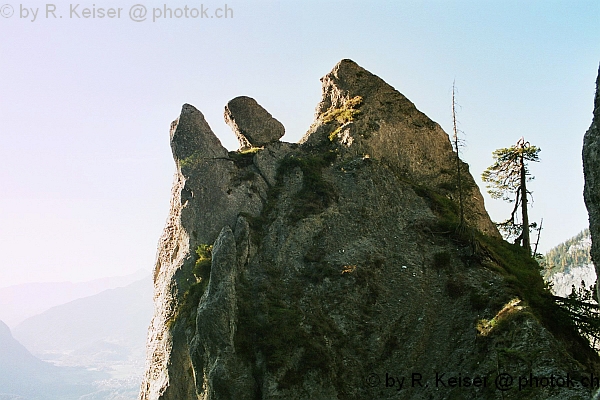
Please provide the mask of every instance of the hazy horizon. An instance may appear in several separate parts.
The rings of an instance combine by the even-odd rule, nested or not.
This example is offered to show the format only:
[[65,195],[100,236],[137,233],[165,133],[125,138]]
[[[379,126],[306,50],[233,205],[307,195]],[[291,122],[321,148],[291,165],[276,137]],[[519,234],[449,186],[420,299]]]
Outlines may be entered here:
[[543,252],[587,228],[587,213],[583,203],[582,139],[591,122],[596,78],[600,59],[600,3],[596,1],[510,1],[495,3],[474,1],[324,2],[226,2],[232,14],[220,19],[214,13],[225,3],[203,2],[208,17],[152,18],[153,9],[165,6],[183,10],[187,3],[142,3],[149,11],[146,21],[134,22],[129,14],[131,4],[118,0],[110,0],[94,8],[124,8],[121,18],[83,18],[84,3],[73,16],[67,5],[57,5],[57,19],[45,13],[46,2],[8,3],[0,7],[0,77],[0,133],[3,144],[0,148],[0,285],[4,287],[27,282],[84,281],[153,269],[157,244],[168,213],[174,164],[169,146],[169,126],[186,102],[200,109],[224,146],[231,150],[238,148],[235,137],[223,120],[223,109],[228,100],[240,95],[252,96],[287,128],[283,141],[296,142],[310,126],[321,91],[320,79],[340,60],[348,57],[392,85],[447,131],[451,131],[451,91],[453,80],[457,83],[458,118],[465,142],[462,155],[485,196],[486,207],[495,222],[506,218],[512,206],[489,198],[480,179],[481,172],[492,163],[492,150],[514,144],[521,135],[541,149],[541,163],[532,165],[534,201],[530,220],[545,220],[539,248]]

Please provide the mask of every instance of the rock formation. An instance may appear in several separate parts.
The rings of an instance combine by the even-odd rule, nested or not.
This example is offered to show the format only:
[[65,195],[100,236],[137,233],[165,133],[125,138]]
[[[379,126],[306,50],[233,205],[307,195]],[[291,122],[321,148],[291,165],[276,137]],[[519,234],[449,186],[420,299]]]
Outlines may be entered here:
[[[495,378],[504,372],[515,376],[569,376],[579,379],[594,370],[597,357],[563,317],[546,291],[536,263],[518,247],[503,242],[484,208],[482,197],[464,163],[466,226],[459,224],[453,152],[447,134],[399,92],[350,60],[342,60],[323,80],[323,94],[314,123],[299,145],[273,141],[276,135],[241,146],[254,148],[228,153],[211,131],[200,112],[187,104],[171,129],[171,143],[176,164],[170,215],[160,242],[155,271],[155,313],[149,329],[147,369],[140,393],[140,400],[368,399],[524,398],[517,387],[505,392],[495,388]],[[589,396],[590,389],[579,385],[570,388],[546,387],[526,388],[528,399],[572,399]],[[239,127],[244,120],[233,114]]]
[[[583,163],[585,184],[584,191],[584,199],[588,211],[589,217],[590,232],[592,240],[592,244],[590,253],[596,269],[596,275],[600,277],[600,68],[596,84],[596,93],[595,98],[592,124],[584,136],[583,151]],[[597,283],[597,291],[600,295],[600,287]]]
[[[451,189],[444,194],[448,195],[456,190],[455,175],[456,163],[448,136],[441,127],[416,108],[412,102],[381,79],[349,60],[344,60],[322,79],[323,97],[316,110],[316,120],[301,142],[317,145],[330,141],[338,144],[337,150],[343,158],[348,159],[364,156],[377,160],[393,170],[399,177],[424,186]],[[484,207],[481,194],[468,170],[468,165],[463,163],[465,179],[464,185],[468,192],[465,196],[465,205],[470,211],[467,215],[468,221],[484,233],[495,236],[499,236]]]
[[276,142],[284,135],[285,131],[284,126],[252,98],[244,96],[240,96],[228,102],[224,114],[226,123],[232,128],[237,137],[242,149],[256,147],[262,147],[270,143]]

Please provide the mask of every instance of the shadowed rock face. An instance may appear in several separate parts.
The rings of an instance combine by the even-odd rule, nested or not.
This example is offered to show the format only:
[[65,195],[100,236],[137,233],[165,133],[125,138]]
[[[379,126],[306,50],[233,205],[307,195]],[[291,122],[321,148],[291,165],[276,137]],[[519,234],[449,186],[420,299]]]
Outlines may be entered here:
[[226,123],[231,127],[239,141],[241,148],[262,147],[270,143],[276,142],[284,135],[285,131],[284,126],[252,98],[244,96],[234,98],[226,105],[224,115]]
[[[591,251],[591,256],[595,266],[597,276],[600,276],[600,69],[596,84],[596,91],[592,124],[584,136],[583,151],[583,163],[585,184],[584,191],[584,198],[586,206],[588,210],[590,230],[592,241]],[[600,291],[600,287],[597,285],[597,291]]]
[[[468,236],[455,229],[457,207],[453,155],[448,136],[399,92],[350,60],[342,60],[323,80],[323,97],[315,121],[300,144],[274,142],[275,134],[264,142],[249,142],[251,146],[265,145],[254,152],[226,152],[196,109],[186,105],[171,132],[176,171],[169,218],[160,242],[155,273],[155,313],[149,331],[147,368],[139,399],[255,400],[260,399],[391,399],[500,398],[493,388],[476,387],[466,395],[454,386],[434,389],[436,371],[450,376],[489,376],[506,371],[515,375],[581,373],[586,367],[574,360],[526,306],[511,302],[497,318],[503,322],[476,327],[478,319],[491,320],[525,285],[516,282],[491,245],[505,247],[483,206],[483,201],[465,163],[463,167],[468,196],[465,204]],[[415,371],[431,389],[399,391],[385,386],[387,374],[409,377]],[[528,394],[531,399],[588,397],[589,389],[542,389]],[[527,285],[544,287],[536,265],[527,257],[523,262],[531,271]],[[210,267],[206,262],[206,245],[212,245]],[[504,394],[505,399],[523,398],[516,391]]]

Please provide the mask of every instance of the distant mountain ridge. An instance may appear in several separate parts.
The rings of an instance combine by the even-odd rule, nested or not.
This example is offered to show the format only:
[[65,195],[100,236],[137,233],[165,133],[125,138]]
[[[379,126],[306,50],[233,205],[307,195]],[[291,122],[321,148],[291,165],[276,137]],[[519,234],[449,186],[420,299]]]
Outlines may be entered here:
[[128,285],[145,277],[149,271],[139,270],[132,274],[121,276],[102,278],[85,282],[56,282],[28,283],[0,288],[0,320],[4,321],[8,326],[13,328],[26,319],[58,305],[66,303],[76,299],[95,295],[105,290]]
[[549,250],[545,256],[546,267],[542,273],[546,282],[552,283],[551,290],[556,296],[566,297],[571,293],[573,284],[578,289],[583,281],[587,289],[596,282],[596,278],[595,269],[590,257],[591,242],[590,231],[586,228],[582,232]]
[[94,372],[76,368],[60,368],[36,358],[21,344],[13,337],[9,328],[6,324],[0,321],[0,399],[48,400],[61,400],[78,399],[82,395],[94,390],[90,382],[106,378],[106,373]]
[[[148,321],[152,314],[152,285],[151,276],[123,287],[106,290],[96,295],[74,300],[68,303],[54,307],[38,315],[27,319],[14,328],[14,336],[31,351],[43,359],[63,359],[61,364],[74,365],[83,365],[97,367],[94,360],[99,357],[99,362],[107,361],[106,356],[111,361],[124,361],[138,352],[138,356],[143,356]],[[69,363],[61,356],[69,354],[71,358],[89,358],[89,364]]]
[[[101,377],[91,377],[85,381],[88,388],[77,400],[134,400],[138,393],[145,360],[145,347],[147,331],[147,323],[153,312],[152,295],[152,277],[148,275],[144,278],[126,286],[106,290],[95,295],[79,299],[54,307],[19,324],[14,330],[14,336],[36,356],[51,363],[42,364],[61,370],[69,370],[83,368],[98,371]],[[0,372],[5,360],[0,356]]]

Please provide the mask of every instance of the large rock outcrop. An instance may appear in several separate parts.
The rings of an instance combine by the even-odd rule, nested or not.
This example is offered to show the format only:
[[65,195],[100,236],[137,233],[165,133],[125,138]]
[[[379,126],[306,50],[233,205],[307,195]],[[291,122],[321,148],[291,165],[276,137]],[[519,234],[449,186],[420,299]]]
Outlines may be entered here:
[[[585,184],[584,189],[584,199],[588,211],[590,231],[592,242],[590,253],[596,269],[596,275],[600,277],[600,68],[596,84],[596,93],[594,103],[593,119],[590,127],[584,136],[583,151],[583,163]],[[597,291],[600,295],[600,287],[597,283]]]
[[[579,380],[594,370],[597,357],[564,321],[545,289],[536,263],[518,247],[503,242],[484,208],[482,197],[466,165],[462,166],[466,183],[466,226],[459,224],[453,154],[447,134],[400,93],[350,60],[342,60],[323,80],[323,98],[317,109],[316,120],[300,144],[267,142],[262,149],[226,153],[198,111],[187,104],[172,128],[172,146],[177,168],[169,219],[159,246],[155,275],[155,313],[149,331],[147,369],[139,398],[144,400],[369,399],[519,399],[524,394],[516,388],[502,392],[494,386],[496,376],[570,376]],[[591,390],[580,385],[568,388],[546,387],[527,388],[527,399],[572,399],[589,396]]]
[[[455,176],[456,162],[448,136],[441,127],[416,108],[413,103],[387,83],[350,60],[342,60],[331,72],[321,79],[323,87],[323,97],[316,110],[316,119],[302,141],[308,144],[321,144],[328,141],[339,143],[338,149],[343,158],[349,159],[366,155],[382,162],[403,178],[415,183],[447,190],[446,195],[453,194],[456,190]],[[481,194],[468,170],[468,164],[462,163],[465,192],[465,207],[470,212],[466,215],[469,222],[487,234],[498,236],[498,231],[487,215]]]
[[224,226],[234,226],[240,213],[258,215],[266,198],[267,183],[260,176],[239,168],[207,124],[202,113],[190,105],[185,104],[178,119],[171,124],[171,146],[177,169],[174,178],[169,216],[162,236],[159,241],[157,259],[154,272],[155,312],[149,329],[147,370],[142,389],[142,399],[183,399],[192,398],[195,392],[194,372],[191,367],[187,329],[174,329],[173,320],[180,315],[178,308],[196,280],[192,272],[197,245],[204,243],[214,243]]

